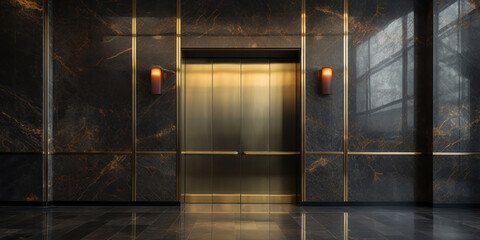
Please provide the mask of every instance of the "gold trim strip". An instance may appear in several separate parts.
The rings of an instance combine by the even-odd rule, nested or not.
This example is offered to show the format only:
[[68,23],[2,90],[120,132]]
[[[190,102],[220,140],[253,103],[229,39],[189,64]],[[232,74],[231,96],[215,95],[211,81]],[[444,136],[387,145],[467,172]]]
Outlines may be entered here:
[[92,151],[90,152],[48,152],[48,154],[55,155],[69,155],[67,154],[76,155],[94,155],[99,154],[97,155],[112,154],[127,154],[131,155],[134,153],[132,152],[125,152],[117,151],[119,152],[111,151],[113,152],[105,151]]
[[238,155],[238,151],[184,151],[180,153],[183,155]]
[[428,155],[428,153],[420,152],[348,152],[348,155]]
[[344,227],[343,232],[344,240],[348,240],[349,239],[348,236],[348,228],[349,230],[348,223],[348,214],[349,214],[348,212],[344,212]]
[[136,154],[177,154],[177,152],[175,151],[137,151]]
[[27,152],[19,152],[13,151],[15,152],[0,152],[0,156],[2,154],[6,155],[11,154],[17,154],[19,155],[24,154],[28,155],[26,154],[46,154],[46,152],[39,151]]
[[243,154],[246,155],[299,155],[302,153],[300,152],[296,152],[278,151],[244,151]]
[[301,15],[301,60],[300,64],[301,70],[301,154],[301,200],[306,202],[306,194],[305,173],[305,126],[306,104],[306,75],[305,77],[306,71],[306,4],[305,0],[302,0]]
[[343,152],[305,152],[305,154],[310,155],[342,155],[345,153]]
[[177,0],[176,25],[176,139],[177,146],[176,147],[177,151],[176,168],[176,183],[177,201],[181,200],[180,191],[180,187],[181,155],[180,150],[181,152],[180,135],[181,134],[180,127],[179,115],[180,93],[181,69],[181,0]]
[[49,153],[48,155],[49,147],[48,135],[49,117],[49,70],[50,66],[49,61],[49,53],[50,49],[49,42],[49,14],[48,7],[49,9],[48,1],[44,1],[43,6],[43,16],[44,20],[43,39],[44,43],[43,60],[43,120],[43,150],[42,154],[44,154],[43,159],[43,172],[44,176],[43,183],[43,188],[44,192],[43,201],[46,202],[49,200],[49,174],[48,167]]
[[344,202],[348,202],[348,0],[344,0],[344,54],[343,58],[344,70],[343,74],[344,76],[344,92],[343,90],[344,98],[344,112],[343,116],[344,120],[344,161],[343,171],[344,179]]
[[433,152],[432,156],[433,155],[438,156],[465,156],[476,155],[480,155],[480,152]]
[[234,194],[221,194],[213,193],[211,194],[186,194],[184,195],[188,197],[195,196],[201,196],[199,197],[206,196],[204,197],[213,196],[250,196],[254,196],[271,197],[284,197],[282,196],[289,197],[294,197],[298,195],[294,194],[240,194],[242,193]]
[[136,151],[136,93],[137,71],[136,67],[137,53],[136,33],[137,35],[136,10],[136,0],[132,0],[132,184],[132,201],[136,201],[136,154],[134,154]]

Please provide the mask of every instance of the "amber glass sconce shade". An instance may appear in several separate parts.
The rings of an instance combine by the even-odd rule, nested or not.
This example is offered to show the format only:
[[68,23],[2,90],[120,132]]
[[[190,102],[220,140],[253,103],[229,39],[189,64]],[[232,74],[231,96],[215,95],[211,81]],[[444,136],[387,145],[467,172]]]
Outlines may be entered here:
[[162,92],[162,70],[159,68],[151,68],[151,94],[161,94]]
[[333,71],[331,67],[324,67],[326,68],[322,68],[320,72],[319,70],[320,85],[321,89],[320,88],[320,93],[324,95],[330,95],[332,92],[332,81]]

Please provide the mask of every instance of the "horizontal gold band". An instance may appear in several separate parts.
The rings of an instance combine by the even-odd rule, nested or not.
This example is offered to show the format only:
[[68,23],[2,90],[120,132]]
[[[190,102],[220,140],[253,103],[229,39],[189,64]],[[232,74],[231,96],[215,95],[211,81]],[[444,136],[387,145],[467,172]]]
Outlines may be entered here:
[[298,196],[295,194],[239,194],[241,193],[235,194],[215,194],[217,193],[209,194],[189,194],[187,193],[182,195],[187,197],[194,196],[204,197],[213,196],[217,196],[221,197],[226,196],[239,196],[237,197],[244,196],[250,196],[257,197],[255,196],[268,197],[291,197]]
[[[480,152],[435,152],[431,153],[425,152],[348,152],[347,155],[425,155],[448,156],[461,156],[476,155],[480,155]],[[45,152],[39,151],[27,152],[14,151],[10,152],[0,152],[0,154],[39,154],[62,155],[71,154],[75,155],[88,154],[133,154],[133,152],[115,151],[102,151],[80,152]],[[249,155],[299,155],[301,152],[263,151],[246,151],[242,154]],[[191,154],[198,155],[204,154],[209,155],[207,154],[232,155],[236,155],[239,153],[236,151],[186,151],[181,153],[185,155]],[[136,151],[135,154],[175,154],[178,152],[172,151]],[[343,152],[305,152],[305,154],[310,155],[343,155]]]
[[92,155],[99,154],[103,155],[104,154],[132,154],[132,152],[114,151],[108,152],[110,151],[93,151],[89,152],[48,152],[48,154],[55,155],[66,155],[70,154],[75,155]]
[[417,152],[348,152],[348,155],[426,155],[429,153]]
[[298,155],[301,153],[299,152],[295,152],[277,151],[244,151],[243,154],[246,155]]
[[136,154],[175,154],[178,152],[174,151],[136,151]]
[[305,154],[316,155],[342,155],[345,153],[343,152],[305,152]]
[[480,155],[480,152],[434,152],[433,155],[442,156],[442,155],[445,156],[445,155],[448,156],[461,156],[476,155]]
[[238,152],[236,151],[184,151],[180,153],[184,155],[238,155]]

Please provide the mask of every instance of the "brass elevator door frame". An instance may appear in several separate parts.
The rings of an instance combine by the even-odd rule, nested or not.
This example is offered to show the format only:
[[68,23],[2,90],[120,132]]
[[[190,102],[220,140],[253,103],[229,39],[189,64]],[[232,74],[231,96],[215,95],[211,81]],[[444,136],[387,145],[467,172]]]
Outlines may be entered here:
[[267,59],[185,59],[183,67],[182,98],[182,162],[184,179],[183,192],[184,202],[191,203],[295,203],[297,198],[297,175],[300,158],[298,138],[298,98],[298,63],[290,61],[282,61]]

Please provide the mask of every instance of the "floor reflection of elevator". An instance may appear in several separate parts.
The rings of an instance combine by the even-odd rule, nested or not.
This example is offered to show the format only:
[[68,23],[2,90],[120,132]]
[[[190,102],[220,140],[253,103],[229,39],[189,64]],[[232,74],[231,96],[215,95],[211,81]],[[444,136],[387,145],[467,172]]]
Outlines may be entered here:
[[186,59],[184,65],[182,110],[183,118],[183,149],[182,153],[184,161],[184,200],[188,203],[295,203],[297,194],[297,175],[299,158],[298,129],[298,63],[277,60],[239,59]]

